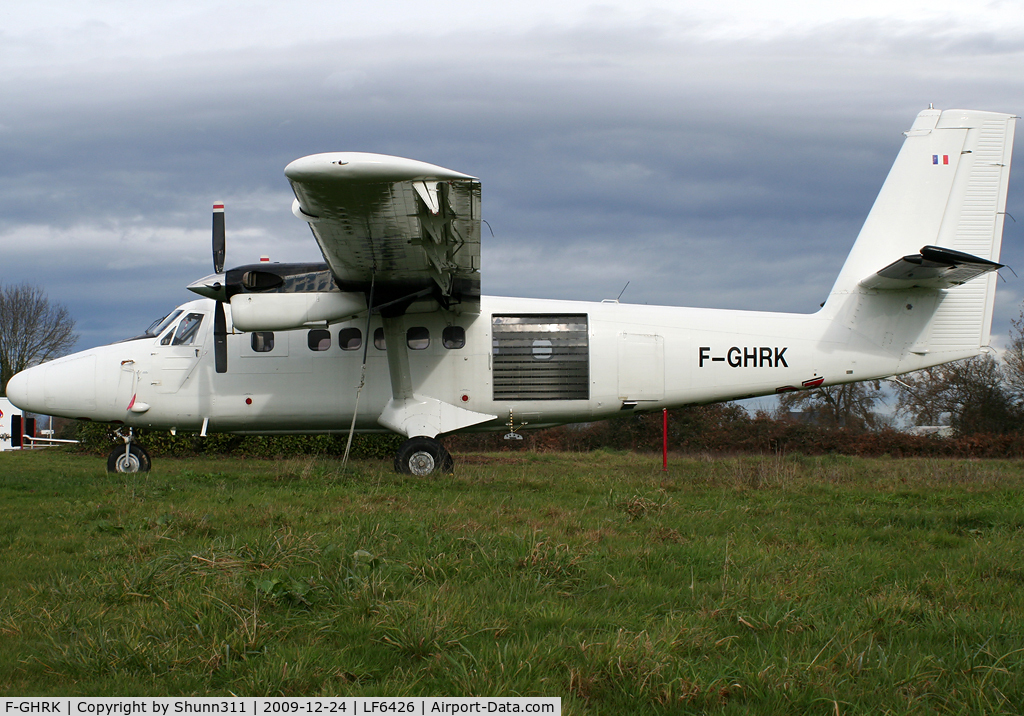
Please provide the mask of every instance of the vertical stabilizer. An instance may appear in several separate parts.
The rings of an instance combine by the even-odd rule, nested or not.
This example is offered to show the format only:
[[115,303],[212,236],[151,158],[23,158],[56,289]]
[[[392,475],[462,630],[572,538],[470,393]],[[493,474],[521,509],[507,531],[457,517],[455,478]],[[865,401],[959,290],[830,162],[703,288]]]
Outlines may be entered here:
[[[879,317],[901,303],[894,290],[879,290],[871,280],[880,270],[903,257],[919,254],[925,246],[945,248],[990,261],[998,261],[1003,228],[1015,118],[1007,114],[969,110],[928,110],[919,113],[844,265],[826,303],[824,313],[847,321],[847,325],[872,341],[900,353],[917,355],[944,354],[944,360],[953,360],[952,354],[973,355],[989,343],[996,275],[989,273],[954,286],[940,289],[914,286],[900,288],[899,295],[918,296],[920,306],[934,306],[929,315],[902,322],[908,335],[892,335],[895,326],[889,321],[884,337],[875,336],[861,317]],[[916,363],[933,364],[937,355]],[[919,367],[912,359],[906,369]]]

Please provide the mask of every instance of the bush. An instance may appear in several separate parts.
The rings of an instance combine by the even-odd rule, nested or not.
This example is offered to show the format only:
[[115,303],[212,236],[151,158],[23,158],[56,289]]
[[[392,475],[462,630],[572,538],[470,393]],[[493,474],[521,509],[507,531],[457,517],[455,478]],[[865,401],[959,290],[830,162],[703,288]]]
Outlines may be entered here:
[[[348,435],[317,434],[309,435],[273,435],[247,436],[228,434],[211,434],[204,438],[195,433],[179,432],[176,436],[165,430],[136,430],[136,440],[154,456],[172,456],[179,457],[232,454],[240,457],[273,458],[313,454],[338,457],[343,456]],[[403,437],[393,434],[356,434],[353,439],[351,457],[358,459],[391,459],[403,441]],[[74,435],[80,442],[79,449],[85,452],[104,455],[122,441],[115,434],[114,426],[98,423],[80,422]]]
[[[726,403],[669,410],[669,450],[679,453],[745,454],[843,454],[869,457],[887,455],[894,457],[928,456],[1005,458],[1024,457],[1024,434],[1015,433],[1000,435],[981,434],[948,438],[914,435],[889,428],[872,431],[849,428],[830,428],[784,419],[777,419],[763,413],[752,416],[738,405]],[[634,414],[601,422],[523,432],[524,441],[505,442],[500,433],[454,435],[447,439],[449,449],[454,452],[514,450],[519,449],[557,452],[572,451],[583,452],[605,448],[643,452],[660,452],[662,448],[662,415],[658,412]]]
[[[825,427],[773,417],[763,413],[752,416],[736,404],[725,403],[705,406],[692,406],[669,411],[669,450],[679,453],[843,455],[909,457],[913,456],[999,458],[1024,457],[1024,433],[982,434],[947,438],[913,435],[887,428],[875,431]],[[662,414],[658,412],[632,414],[598,422],[522,431],[523,441],[503,440],[504,431],[444,436],[446,447],[454,453],[523,450],[541,452],[586,452],[602,449],[642,452],[660,452],[662,448]],[[191,432],[172,436],[168,431],[142,430],[137,432],[139,442],[154,456],[235,455],[241,457],[272,458],[311,454],[341,457],[344,453],[347,435],[302,435],[246,436],[213,433],[204,439]],[[359,434],[354,437],[351,456],[358,459],[391,460],[405,438],[394,434]],[[80,422],[74,432],[82,451],[105,454],[120,442],[110,425]]]

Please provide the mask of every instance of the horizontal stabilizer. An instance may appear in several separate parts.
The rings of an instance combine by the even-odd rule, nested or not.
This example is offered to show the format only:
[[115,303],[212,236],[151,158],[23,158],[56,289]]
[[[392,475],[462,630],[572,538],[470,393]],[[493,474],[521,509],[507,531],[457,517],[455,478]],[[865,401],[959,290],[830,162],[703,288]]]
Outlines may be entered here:
[[907,255],[885,267],[873,275],[861,281],[860,286],[869,289],[894,290],[914,288],[944,289],[963,284],[979,276],[1001,268],[1002,264],[955,250],[934,246],[924,246],[919,254]]

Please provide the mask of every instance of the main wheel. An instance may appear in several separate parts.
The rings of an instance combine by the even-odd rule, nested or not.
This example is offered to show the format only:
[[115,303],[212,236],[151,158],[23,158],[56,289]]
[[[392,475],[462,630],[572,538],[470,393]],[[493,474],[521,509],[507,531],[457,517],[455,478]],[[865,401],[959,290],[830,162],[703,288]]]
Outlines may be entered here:
[[410,474],[418,476],[427,476],[437,471],[444,473],[452,473],[454,465],[454,461],[446,449],[436,439],[425,437],[413,437],[403,443],[396,454],[394,463],[395,471],[402,474]]
[[151,458],[143,447],[133,442],[125,446],[115,447],[108,457],[107,468],[108,473],[129,473],[148,472],[151,468]]

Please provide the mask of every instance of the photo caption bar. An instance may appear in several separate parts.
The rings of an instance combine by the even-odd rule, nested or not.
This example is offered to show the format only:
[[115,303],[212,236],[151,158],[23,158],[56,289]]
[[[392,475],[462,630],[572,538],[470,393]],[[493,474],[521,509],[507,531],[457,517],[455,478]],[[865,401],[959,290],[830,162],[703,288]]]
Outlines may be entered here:
[[396,715],[417,716],[477,714],[538,714],[546,716],[561,716],[561,699],[557,697],[474,697],[428,698],[364,697],[332,698],[303,697],[291,698],[141,697],[122,698],[112,697],[66,698],[6,698],[1,701],[3,708],[1,716],[24,716],[36,714],[56,714],[60,716],[169,716],[185,714],[211,714],[217,716],[329,716],[335,714],[342,716],[389,716]]

